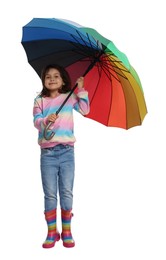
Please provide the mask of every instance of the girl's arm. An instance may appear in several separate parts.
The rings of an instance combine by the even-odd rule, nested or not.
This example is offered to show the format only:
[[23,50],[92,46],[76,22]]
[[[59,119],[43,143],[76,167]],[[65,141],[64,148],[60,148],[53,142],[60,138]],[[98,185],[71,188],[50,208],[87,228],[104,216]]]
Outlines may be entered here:
[[43,129],[48,123],[48,121],[47,117],[43,117],[42,99],[42,98],[37,97],[34,101],[33,113],[34,121],[33,119],[34,123],[34,125],[41,133]]
[[90,109],[88,96],[88,92],[86,91],[84,90],[86,89],[81,89],[83,90],[79,90],[75,98],[76,101],[74,107],[75,110],[83,115],[87,115],[89,113]]
[[83,115],[85,115],[89,113],[90,109],[88,94],[88,93],[84,88],[84,79],[85,78],[81,77],[77,80],[78,86],[78,92],[76,96],[75,94],[75,100],[74,109],[79,112]]

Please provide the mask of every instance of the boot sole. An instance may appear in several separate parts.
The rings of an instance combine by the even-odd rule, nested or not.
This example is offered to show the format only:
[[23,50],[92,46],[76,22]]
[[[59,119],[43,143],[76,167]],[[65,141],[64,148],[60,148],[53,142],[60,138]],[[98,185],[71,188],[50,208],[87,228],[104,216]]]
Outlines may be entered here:
[[56,242],[58,242],[60,239],[60,234],[57,234],[57,236],[54,242],[50,244],[43,244],[42,247],[46,249],[48,249],[54,247]]
[[67,248],[70,248],[75,247],[75,243],[71,243],[73,244],[63,242],[63,246]]

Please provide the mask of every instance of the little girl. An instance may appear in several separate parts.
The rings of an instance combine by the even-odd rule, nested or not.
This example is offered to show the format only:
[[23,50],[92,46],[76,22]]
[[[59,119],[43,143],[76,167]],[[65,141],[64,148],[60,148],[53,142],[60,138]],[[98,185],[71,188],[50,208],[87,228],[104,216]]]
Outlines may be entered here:
[[[71,232],[71,224],[73,197],[74,169],[75,171],[74,145],[75,139],[73,131],[73,108],[85,116],[89,111],[89,103],[88,94],[84,87],[84,78],[80,77],[77,81],[78,85],[78,94],[73,93],[68,100],[57,116],[55,113],[63,102],[71,89],[71,81],[67,72],[63,67],[56,65],[48,65],[43,71],[41,77],[43,88],[40,94],[35,98],[33,111],[34,119],[34,126],[39,130],[38,142],[41,148],[41,173],[44,196],[45,212],[45,217],[48,227],[48,233],[45,241],[43,244],[43,248],[50,248],[54,246],[56,241],[60,241],[60,235],[57,229],[56,223],[57,201],[57,193],[59,190],[62,225],[61,239],[63,240],[63,246],[68,247],[74,247],[75,245]],[[48,141],[44,137],[44,129],[51,121],[50,131],[55,133],[52,139]]]

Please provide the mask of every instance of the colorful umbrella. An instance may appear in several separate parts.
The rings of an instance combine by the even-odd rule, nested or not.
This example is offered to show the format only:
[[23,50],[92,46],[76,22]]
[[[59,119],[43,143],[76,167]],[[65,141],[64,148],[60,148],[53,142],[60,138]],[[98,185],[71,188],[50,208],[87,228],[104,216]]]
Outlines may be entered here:
[[[113,42],[105,38],[94,29],[83,27],[71,21],[58,19],[34,18],[26,25],[23,28],[22,44],[25,50],[29,63],[40,77],[43,68],[49,64],[56,63],[66,68],[70,75],[73,85],[78,77],[85,76],[85,87],[89,93],[90,107],[90,112],[86,117],[93,119],[107,126],[112,126],[127,129],[141,124],[147,112],[143,91],[140,80],[136,72],[129,62],[125,54],[119,51],[116,47]],[[68,99],[77,86],[75,85],[67,98]],[[56,113],[58,114],[66,101],[65,101]]]

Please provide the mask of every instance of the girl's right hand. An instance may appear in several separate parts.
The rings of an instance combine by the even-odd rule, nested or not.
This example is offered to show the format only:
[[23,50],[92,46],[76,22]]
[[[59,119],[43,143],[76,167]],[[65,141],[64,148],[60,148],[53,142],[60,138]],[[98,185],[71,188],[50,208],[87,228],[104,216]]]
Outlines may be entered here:
[[58,117],[58,115],[54,114],[50,114],[47,118],[49,122],[50,122],[54,123]]

